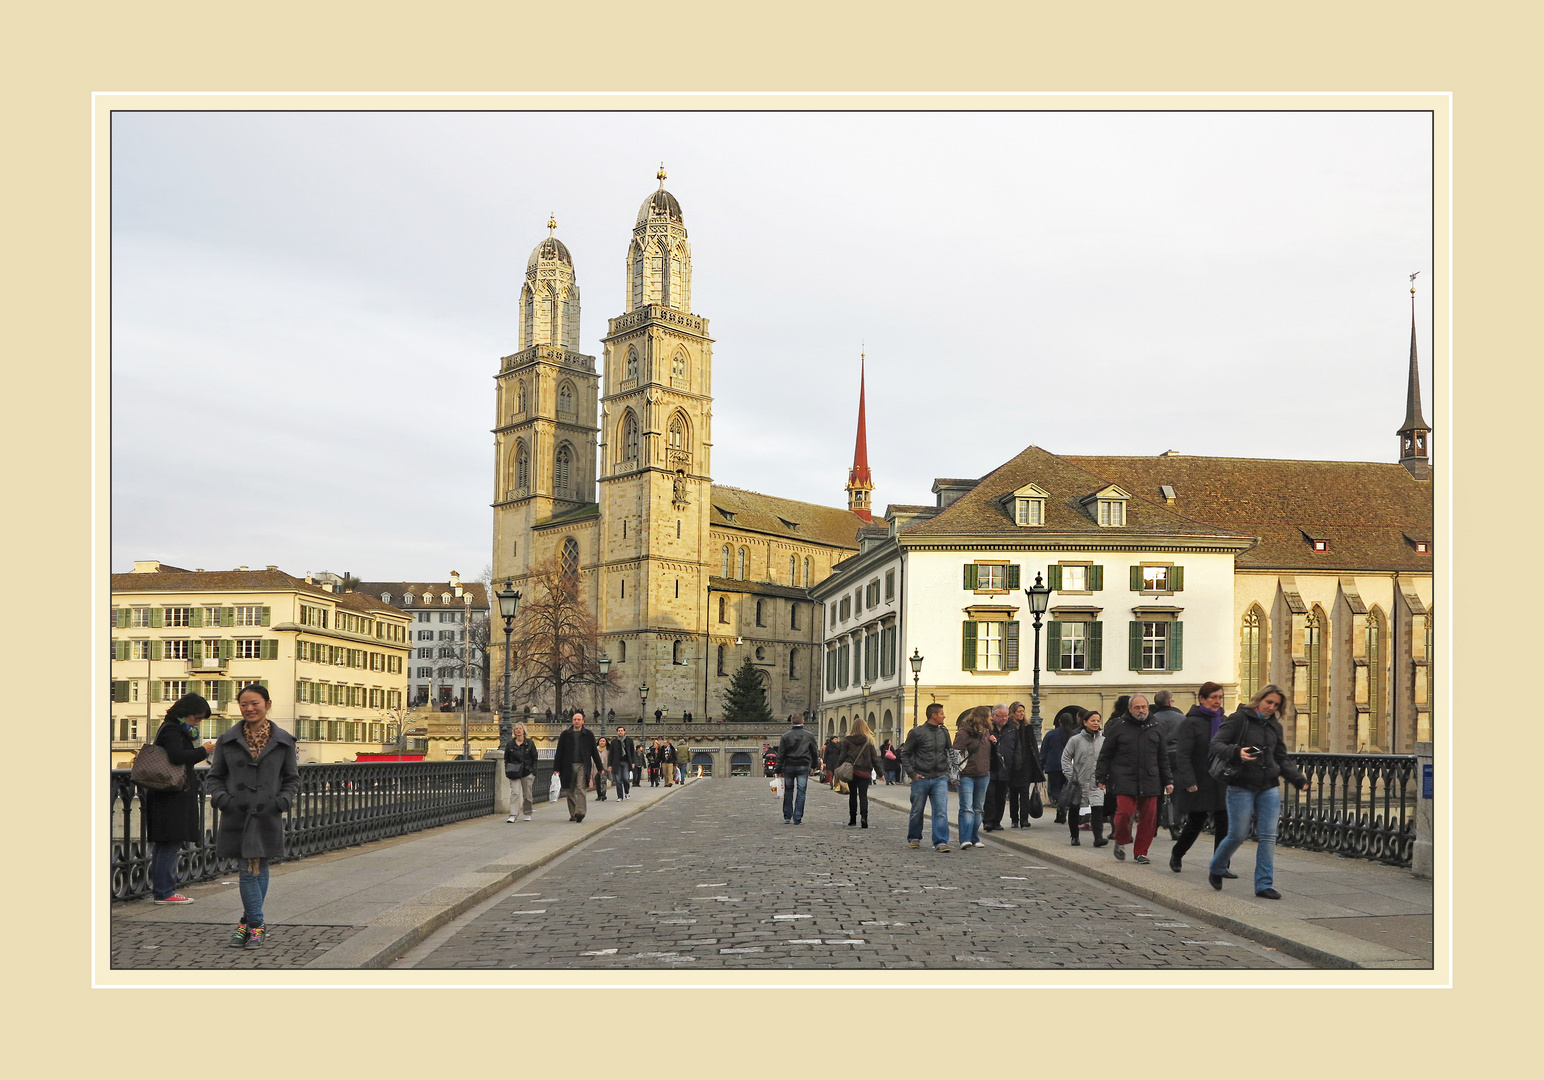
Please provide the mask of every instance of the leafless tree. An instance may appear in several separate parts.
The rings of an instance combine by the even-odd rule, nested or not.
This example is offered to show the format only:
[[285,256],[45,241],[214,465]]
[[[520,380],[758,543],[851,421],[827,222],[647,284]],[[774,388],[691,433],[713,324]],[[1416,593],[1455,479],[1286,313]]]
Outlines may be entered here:
[[515,646],[510,675],[512,706],[551,700],[555,718],[563,718],[565,695],[581,686],[599,686],[611,679],[602,677],[598,662],[601,650],[595,617],[579,594],[577,572],[565,571],[560,557],[555,555],[537,566],[523,584],[523,595],[514,632]]

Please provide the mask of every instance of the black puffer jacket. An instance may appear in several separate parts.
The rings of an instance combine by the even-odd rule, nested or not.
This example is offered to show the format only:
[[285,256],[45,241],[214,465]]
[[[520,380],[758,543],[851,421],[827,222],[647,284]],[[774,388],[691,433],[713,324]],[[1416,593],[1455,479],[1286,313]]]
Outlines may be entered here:
[[1149,717],[1140,721],[1128,715],[1106,735],[1096,770],[1096,782],[1106,785],[1106,791],[1118,795],[1141,797],[1161,795],[1165,786],[1173,782],[1163,729]]
[[924,778],[931,778],[948,774],[949,768],[948,751],[951,745],[950,737],[942,725],[923,723],[912,728],[899,751],[904,773],[908,779],[920,774]]
[[[1227,755],[1230,762],[1242,766],[1242,773],[1228,785],[1255,791],[1262,791],[1275,786],[1283,776],[1299,787],[1308,781],[1287,755],[1283,731],[1275,716],[1261,718],[1249,707],[1243,706],[1225,720],[1209,747],[1211,755]],[[1239,752],[1242,746],[1258,747],[1265,752],[1251,762],[1245,762]]]
[[[1212,717],[1198,706],[1193,706],[1176,728],[1175,765],[1173,801],[1176,810],[1184,814],[1225,810],[1225,790],[1209,774]],[[1187,789],[1196,785],[1195,793]]]
[[528,736],[523,742],[517,743],[511,739],[506,745],[504,756],[506,778],[519,779],[525,776],[534,776],[537,768],[538,753],[535,745]]

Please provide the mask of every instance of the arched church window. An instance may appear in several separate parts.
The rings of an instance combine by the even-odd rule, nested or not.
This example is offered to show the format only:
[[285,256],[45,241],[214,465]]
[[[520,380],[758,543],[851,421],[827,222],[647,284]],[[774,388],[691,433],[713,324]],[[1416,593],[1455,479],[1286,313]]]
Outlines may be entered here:
[[576,540],[572,537],[566,537],[562,545],[560,567],[562,575],[566,578],[572,578],[577,576],[579,561],[579,548]]
[[558,449],[554,462],[554,495],[565,498],[571,495],[570,489],[572,454],[569,445],[565,444]]
[[726,597],[720,596],[718,600],[718,621],[721,623],[728,623]]
[[718,645],[716,652],[716,674],[722,676],[726,674],[725,663],[726,647],[723,645]]
[[624,427],[622,444],[622,457],[624,461],[635,462],[639,455],[639,435],[638,422],[635,414],[629,409],[624,419]]
[[1367,662],[1368,686],[1367,700],[1369,721],[1368,732],[1371,749],[1387,752],[1388,742],[1384,714],[1386,698],[1384,675],[1384,621],[1381,609],[1374,607],[1366,618],[1364,654]]
[[678,665],[683,663],[682,656],[682,642],[679,640],[674,640],[672,648],[672,663]]
[[804,587],[809,587],[811,578],[811,559],[806,557],[803,562],[803,579],[802,583]]
[[[632,304],[633,310],[642,307],[644,302],[644,262],[642,250],[635,242],[631,253],[632,287]],[[630,348],[630,377],[634,377],[636,373],[636,357]]]
[[1266,665],[1265,645],[1266,641],[1266,620],[1263,612],[1258,605],[1252,605],[1243,618],[1240,633],[1240,653],[1239,686],[1240,696],[1247,700],[1265,683]]
[[639,360],[635,347],[629,346],[625,362],[625,371],[624,378],[629,379],[636,379],[639,374]]
[[797,585],[797,557],[791,555],[789,562],[789,586]]
[[685,353],[678,351],[673,358],[672,363],[672,379],[685,380],[688,374],[687,361]]
[[528,395],[526,382],[522,378],[518,385],[518,397],[517,412],[523,414],[527,412],[528,406]]
[[1328,734],[1324,713],[1327,691],[1328,672],[1325,653],[1325,637],[1326,617],[1321,607],[1316,605],[1305,621],[1304,632],[1304,648],[1308,686],[1308,747],[1310,751],[1328,750]]
[[529,452],[523,440],[519,440],[516,447],[515,460],[515,489],[522,491],[527,490],[530,485],[530,463]]
[[676,450],[685,450],[687,441],[685,419],[677,412],[670,421],[668,438],[670,447]]
[[670,288],[669,297],[664,302],[681,310],[685,310],[687,306],[687,298],[685,294],[685,280],[683,270],[682,248],[678,246],[670,252],[668,280]]
[[747,549],[741,547],[738,552],[737,577],[742,580],[746,578],[746,573],[748,557]]
[[566,381],[559,387],[558,398],[558,410],[560,414],[573,414],[575,410],[574,401],[574,388],[572,383]]
[[726,545],[722,548],[721,555],[722,559],[721,572],[722,577],[726,578],[730,577],[731,555],[730,547]]

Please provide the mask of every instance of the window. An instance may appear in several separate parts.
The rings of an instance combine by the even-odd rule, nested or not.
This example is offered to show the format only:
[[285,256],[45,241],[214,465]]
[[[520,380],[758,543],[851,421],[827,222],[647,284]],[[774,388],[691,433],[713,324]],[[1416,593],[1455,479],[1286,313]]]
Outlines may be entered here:
[[1169,568],[1160,566],[1143,566],[1142,571],[1142,591],[1168,591]]
[[163,658],[169,660],[188,660],[190,653],[190,641],[185,639],[164,640],[162,654]]
[[1072,622],[1062,624],[1059,637],[1060,671],[1079,671],[1088,669],[1087,659],[1087,630],[1085,624]]
[[790,628],[796,630],[801,629],[800,624],[800,605],[797,603],[791,603],[790,608]]
[[1424,641],[1423,645],[1424,669],[1423,673],[1424,709],[1417,709],[1417,730],[1416,737],[1418,741],[1431,741],[1431,712],[1434,688],[1434,653],[1435,649],[1433,617],[1429,613],[1424,620]]
[[1263,612],[1258,605],[1252,605],[1243,618],[1240,633],[1239,693],[1241,698],[1248,699],[1264,684],[1267,659],[1265,652],[1266,635],[1265,631],[1266,621]]
[[517,397],[517,413],[522,414],[526,413],[528,408],[528,400],[527,387],[524,380],[520,380],[518,384]]
[[976,637],[976,662],[975,669],[991,671],[1002,670],[1002,651],[1004,622],[985,622],[974,624],[977,630]]
[[789,560],[789,585],[797,585],[797,557],[790,555]]
[[214,607],[204,607],[202,611],[203,625],[211,627],[220,626],[220,608],[216,606]]
[[[629,346],[625,362],[624,379],[636,379],[639,374],[639,361],[635,347]],[[635,262],[635,279],[641,272],[641,259]]]
[[746,578],[748,555],[747,550],[743,547],[738,550],[737,571],[737,578],[743,580]]
[[838,658],[837,652],[832,646],[827,646],[825,655],[826,661],[826,690],[830,692],[836,689]]
[[433,668],[429,666],[420,666],[415,669],[417,678],[433,678]]
[[727,601],[726,597],[720,596],[718,600],[718,621],[721,623],[727,623]]
[[1047,624],[1047,667],[1053,671],[1096,671],[1102,668],[1102,624],[1094,621],[1067,621],[1053,620]]
[[201,643],[202,645],[202,657],[209,659],[217,659],[220,655],[220,639],[203,639]]
[[793,681],[798,679],[797,667],[798,649],[793,649],[789,651],[788,668],[788,678]]
[[837,648],[837,687],[843,689],[848,686],[850,669],[849,658],[850,646],[845,639]]
[[164,610],[163,625],[169,627],[186,627],[192,625],[191,614],[193,609],[186,607],[169,607]]
[[577,541],[573,537],[568,537],[563,541],[561,559],[561,571],[564,576],[570,578],[575,577],[578,571],[579,553]]
[[763,615],[763,601],[757,599],[755,606],[755,622],[757,626],[764,626]]
[[687,446],[686,427],[684,419],[679,412],[671,417],[668,432],[668,442],[670,447],[675,450],[685,450]]
[[1098,499],[1097,504],[1097,521],[1100,526],[1107,527],[1125,526],[1125,501],[1118,499]]
[[964,580],[963,587],[968,590],[980,592],[990,592],[1013,591],[1019,589],[1020,567],[1016,565],[970,563],[964,565]]
[[1431,547],[1430,542],[1422,540],[1415,541],[1415,549],[1417,553],[1421,553],[1423,554],[1430,553]]
[[886,602],[895,599],[896,574],[894,570],[888,570],[885,576],[884,594]]
[[624,639],[617,642],[619,651],[618,662],[626,662],[627,656],[627,641]]
[[147,606],[137,606],[132,608],[129,623],[129,627],[142,628],[151,626],[151,609]]
[[420,622],[431,622],[433,617],[432,613],[421,611],[416,613],[417,621]]
[[[237,606],[234,610],[234,626],[256,626],[265,624],[264,613],[267,609],[257,606]],[[324,621],[319,625],[326,626],[324,610],[323,615]]]
[[1130,624],[1130,647],[1129,668],[1135,671],[1181,671],[1182,624],[1175,620],[1133,620]]
[[570,486],[572,459],[572,451],[568,445],[564,444],[558,449],[554,462],[554,494],[565,499],[571,495]]
[[1316,552],[1327,552],[1329,544],[1328,541],[1323,539],[1312,539],[1312,549]]
[[420,640],[433,640],[435,632],[432,630],[428,630],[420,629],[417,633],[417,638]]
[[678,518],[676,525],[676,538],[680,540],[682,533],[682,521]]
[[560,415],[573,415],[575,410],[573,385],[566,381],[558,388],[558,410]]
[[[327,617],[328,613],[326,609],[305,604],[301,604],[299,622],[303,625],[325,628],[327,624]],[[239,623],[239,625],[258,625],[255,623]]]
[[152,654],[151,643],[147,640],[141,639],[130,642],[129,659],[136,660],[148,660],[152,658]]
[[870,609],[877,607],[880,601],[880,582],[876,579],[868,584],[866,588],[866,606]]
[[686,379],[688,374],[686,357],[683,353],[677,352],[672,361],[672,378],[682,380]]
[[840,603],[840,621],[847,621],[850,616],[851,608],[851,597],[843,597]]
[[898,632],[897,627],[892,623],[881,630],[880,655],[880,675],[886,678],[893,677],[897,667],[897,653]]
[[1131,590],[1149,593],[1168,593],[1182,591],[1184,586],[1183,567],[1168,565],[1143,565],[1131,567]]
[[1367,618],[1364,633],[1364,653],[1367,664],[1368,686],[1367,698],[1368,714],[1368,737],[1373,750],[1386,750],[1388,745],[1384,713],[1386,696],[1384,680],[1383,621],[1381,611],[1375,607]]
[[755,650],[755,661],[760,662],[765,660],[765,647],[757,647]]
[[721,576],[727,579],[730,575],[731,555],[730,549],[726,544],[721,551]]
[[679,640],[674,640],[672,647],[672,664],[679,665],[683,663],[682,654],[682,642]]
[[1044,524],[1044,509],[1045,503],[1043,499],[1020,498],[1015,500],[1015,523],[1020,526],[1040,526]]
[[515,481],[514,485],[517,491],[527,491],[530,486],[530,455],[524,440],[518,440],[516,446],[515,465]]
[[1018,669],[1019,622],[979,619],[963,623],[962,669],[968,671],[1013,671]]
[[1322,609],[1316,605],[1305,621],[1304,634],[1304,651],[1307,662],[1308,702],[1308,741],[1310,750],[1329,750],[1327,726],[1324,722],[1324,704],[1328,697],[1328,672],[1324,654],[1324,630],[1326,619]]
[[718,645],[716,651],[716,674],[722,676],[726,674],[725,667],[726,646],[722,645]]

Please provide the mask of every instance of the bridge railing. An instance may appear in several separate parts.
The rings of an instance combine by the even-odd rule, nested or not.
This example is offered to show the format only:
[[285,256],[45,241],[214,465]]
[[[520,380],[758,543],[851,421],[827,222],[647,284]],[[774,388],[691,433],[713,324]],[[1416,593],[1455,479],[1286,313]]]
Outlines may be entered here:
[[[496,761],[435,761],[310,764],[299,766],[301,787],[292,807],[284,815],[284,861],[444,825],[494,812],[494,783],[502,783],[502,769]],[[150,847],[138,789],[127,770],[110,770],[111,827],[110,889],[113,899],[129,899],[149,892]],[[176,880],[180,885],[236,873],[240,859],[220,859],[214,852],[219,813],[210,805],[202,787],[207,768],[190,770],[199,808],[200,842],[185,844],[177,863]]]
[[1389,865],[1410,866],[1416,836],[1417,758],[1410,755],[1335,754],[1306,753],[1290,755],[1311,782],[1306,794],[1285,784],[1278,842],[1283,845],[1378,861]]

